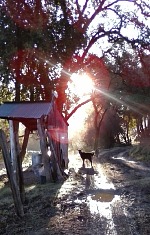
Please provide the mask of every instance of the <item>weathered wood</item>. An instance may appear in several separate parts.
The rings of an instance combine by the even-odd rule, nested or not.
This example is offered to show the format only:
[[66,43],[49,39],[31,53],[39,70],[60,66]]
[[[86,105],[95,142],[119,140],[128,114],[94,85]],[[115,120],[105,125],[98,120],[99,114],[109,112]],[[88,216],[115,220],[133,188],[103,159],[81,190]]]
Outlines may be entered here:
[[30,130],[27,128],[25,128],[24,137],[22,146],[20,154],[21,160],[23,162],[26,152],[28,142],[29,138]]
[[40,138],[40,145],[43,161],[46,178],[46,181],[50,182],[51,180],[52,182],[52,177],[50,169],[50,161],[49,157],[47,153],[47,149],[46,138],[45,130],[43,126],[42,120],[41,119],[37,119],[37,127]]
[[15,178],[15,181],[18,181],[17,176],[17,161],[16,154],[17,156],[16,151],[15,136],[14,125],[13,120],[9,120],[10,137],[10,148],[11,156],[10,156],[11,158],[12,166],[14,170],[14,174],[13,174]]
[[18,184],[20,192],[20,194],[22,202],[26,201],[25,200],[25,196],[24,181],[23,174],[22,165],[22,161],[20,153],[21,151],[20,152],[19,136],[19,122],[17,121],[13,121],[14,129],[14,140],[16,152],[17,164],[17,168],[18,180]]
[[59,180],[64,179],[63,173],[64,173],[62,169],[61,168],[60,163],[59,165],[58,159],[55,148],[53,144],[52,137],[51,138],[50,133],[47,133],[48,138],[48,142],[51,150],[52,152],[52,162],[55,173],[55,178],[58,178]]
[[20,150],[18,134],[19,124],[18,122],[11,120],[9,120],[10,136],[10,141],[11,157],[13,172],[14,183],[15,181],[16,183],[16,187],[18,187],[18,191],[19,190],[22,202],[24,201],[24,190],[23,179],[22,168],[22,164],[19,157]]
[[[13,172],[12,176],[16,185],[17,189],[18,187],[17,192],[18,190],[20,194],[20,189],[21,189],[22,192],[21,182],[19,182],[23,179],[20,179],[21,172],[19,171],[21,171],[21,167],[19,161],[19,155],[18,157],[19,151],[19,147],[16,145],[18,145],[17,141],[18,142],[16,135],[17,135],[17,128],[18,130],[17,125],[19,123],[14,122],[16,121],[10,120],[9,121],[10,137],[10,142],[11,158]],[[22,201],[22,199],[21,195],[20,195],[21,199]]]
[[14,202],[16,213],[19,217],[23,217],[24,215],[23,205],[21,200],[19,188],[18,189],[17,183],[14,179],[13,175],[14,173],[13,168],[11,162],[9,151],[7,145],[6,135],[5,135],[4,131],[0,129],[0,143],[2,150],[4,161],[7,172],[8,177],[10,184],[14,201]]

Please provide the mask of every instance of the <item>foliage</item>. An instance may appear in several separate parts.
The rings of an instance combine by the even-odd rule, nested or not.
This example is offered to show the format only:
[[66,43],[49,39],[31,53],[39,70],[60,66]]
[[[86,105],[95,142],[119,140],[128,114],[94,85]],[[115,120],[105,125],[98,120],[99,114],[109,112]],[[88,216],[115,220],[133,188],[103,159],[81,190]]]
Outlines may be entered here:
[[[7,0],[1,2],[1,9],[0,28],[1,26],[0,43],[2,45],[1,56],[1,70],[0,70],[2,82],[8,82],[13,81],[16,93],[16,100],[22,99],[25,100],[50,99],[52,90],[57,89],[59,97],[58,105],[61,110],[69,105],[65,105],[67,97],[65,91],[67,88],[67,83],[72,73],[84,68],[90,61],[86,62],[86,57],[93,46],[97,43],[97,47],[99,51],[99,57],[103,56],[111,47],[112,43],[117,43],[118,41],[125,40],[133,46],[139,45],[146,48],[148,44],[148,28],[147,24],[148,18],[148,5],[146,0],[141,5],[135,1],[123,1],[119,0],[111,3],[107,0],[103,1],[84,1],[80,4],[79,1],[32,1],[32,3],[29,1],[24,2]],[[139,34],[132,37],[127,37],[122,29],[128,29],[129,26],[137,28]],[[130,5],[133,10],[125,9],[126,2]]]
[[107,62],[112,75],[117,77],[117,79],[113,79],[115,83],[112,83],[112,91],[116,98],[119,113],[122,117],[123,123],[123,128],[125,128],[127,133],[127,139],[129,139],[129,135],[134,127],[137,131],[138,137],[142,138],[150,133],[148,130],[149,128],[149,102],[150,98],[149,93],[150,86],[149,81],[149,73],[150,75],[149,66],[149,54],[147,50],[142,50],[138,48],[133,48],[124,42],[119,43],[121,44],[115,44],[110,53],[110,55],[107,55]]
[[2,83],[1,82],[0,89],[0,103],[2,103],[9,100],[10,101],[14,98],[13,91],[14,91],[12,87],[9,87]]
[[[128,133],[133,119],[138,111],[136,123],[141,129],[140,123],[143,117],[138,114],[142,104],[142,114],[149,115],[148,110],[143,108],[142,97],[149,97],[149,89],[150,85],[149,76],[149,22],[149,5],[147,0],[141,2],[126,0],[119,0],[111,2],[107,0],[61,1],[56,0],[50,1],[28,1],[2,0],[0,4],[0,42],[1,48],[0,61],[0,82],[3,84],[2,89],[1,102],[12,99],[17,101],[24,100],[50,100],[54,89],[58,94],[57,104],[59,109],[66,117],[70,118],[77,109],[81,107],[80,100],[76,94],[72,95],[68,88],[68,82],[72,74],[76,72],[86,72],[92,79],[95,85],[95,89],[92,94],[91,98],[95,112],[94,122],[95,128],[96,142],[99,138],[99,134],[105,113],[111,108],[115,108],[116,114],[122,116],[122,125],[127,139],[129,139]],[[126,115],[126,108],[122,107],[127,107],[132,111],[130,115]],[[130,122],[125,119],[130,116]],[[113,136],[111,142],[117,137]],[[135,108],[140,103],[139,109]],[[120,131],[117,127],[118,135]],[[9,87],[6,92],[6,86]],[[148,101],[149,98],[143,98]]]

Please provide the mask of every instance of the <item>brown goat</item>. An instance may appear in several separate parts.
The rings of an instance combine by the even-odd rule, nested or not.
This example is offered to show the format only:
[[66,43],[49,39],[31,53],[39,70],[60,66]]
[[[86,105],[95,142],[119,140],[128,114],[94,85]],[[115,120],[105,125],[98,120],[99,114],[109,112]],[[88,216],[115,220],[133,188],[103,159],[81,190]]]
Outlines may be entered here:
[[84,164],[85,159],[89,160],[91,164],[91,168],[92,166],[92,158],[94,154],[94,152],[83,152],[80,150],[77,151],[79,152],[81,159],[82,157],[83,162],[83,166]]

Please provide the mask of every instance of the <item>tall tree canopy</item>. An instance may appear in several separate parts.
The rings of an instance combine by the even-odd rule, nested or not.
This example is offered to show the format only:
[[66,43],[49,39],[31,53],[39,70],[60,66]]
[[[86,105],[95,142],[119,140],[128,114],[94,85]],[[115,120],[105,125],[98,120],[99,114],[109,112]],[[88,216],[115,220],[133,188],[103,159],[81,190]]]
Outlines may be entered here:
[[99,58],[103,57],[111,48],[113,44],[124,40],[133,47],[143,48],[144,50],[148,50],[149,42],[149,27],[148,23],[149,17],[149,5],[148,0],[117,0],[113,1],[105,0],[86,0],[82,1],[76,0],[55,0],[51,1],[45,0],[35,0],[31,1],[17,0],[2,0],[0,4],[0,44],[1,48],[0,53],[0,81],[4,84],[8,84],[14,87],[14,95],[13,99],[18,100],[36,100],[41,99],[50,100],[52,90],[57,90],[58,94],[58,105],[61,111],[64,109],[66,101],[66,94],[67,84],[72,74],[73,73],[81,70],[86,72],[87,67],[92,61],[88,59],[89,53],[93,53],[95,47],[95,52]]

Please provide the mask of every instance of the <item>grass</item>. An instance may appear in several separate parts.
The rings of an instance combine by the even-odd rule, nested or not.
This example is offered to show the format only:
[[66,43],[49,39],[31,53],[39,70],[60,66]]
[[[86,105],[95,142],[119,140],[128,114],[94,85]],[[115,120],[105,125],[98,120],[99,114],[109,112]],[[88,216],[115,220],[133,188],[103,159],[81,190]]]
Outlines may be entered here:
[[138,161],[145,162],[150,162],[150,146],[146,145],[138,144],[140,145],[133,146],[133,148],[131,148],[130,152],[130,156],[134,159]]
[[[33,231],[38,231],[41,227],[46,228],[48,224],[50,218],[54,216],[57,210],[55,205],[56,201],[56,197],[60,188],[63,183],[54,183],[38,184],[36,181],[31,184],[27,183],[25,186],[25,202],[23,206],[24,208],[24,217],[21,219],[17,217],[14,206],[14,203],[11,190],[7,181],[7,177],[2,176],[0,182],[0,234],[3,235],[32,234]],[[27,169],[32,165],[31,156],[26,155],[25,160],[24,158],[23,165],[24,169]],[[27,170],[27,178],[30,177]],[[2,156],[0,156],[0,157],[2,161]]]
[[15,212],[13,200],[11,190],[9,186],[5,185],[1,182],[0,185],[0,234],[14,235],[21,234],[28,234],[29,231],[38,231],[38,229],[42,227],[40,226],[46,227],[50,218],[56,214],[55,202],[58,191],[60,188],[62,184],[60,183],[49,183],[41,185],[42,184],[34,184],[26,186],[25,187],[25,195],[26,199],[24,205],[24,210],[25,214],[23,218],[22,219],[18,218]]

